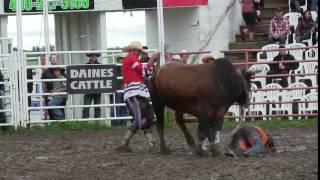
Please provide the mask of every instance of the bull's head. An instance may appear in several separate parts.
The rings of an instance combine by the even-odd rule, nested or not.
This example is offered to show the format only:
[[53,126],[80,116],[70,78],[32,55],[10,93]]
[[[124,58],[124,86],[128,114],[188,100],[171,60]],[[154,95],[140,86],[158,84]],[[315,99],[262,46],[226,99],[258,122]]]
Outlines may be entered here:
[[241,76],[243,81],[243,85],[244,89],[243,88],[243,93],[240,98],[238,103],[241,105],[245,105],[247,107],[249,105],[250,101],[250,94],[251,84],[251,80],[256,72],[252,71],[242,70],[238,69],[238,72]]

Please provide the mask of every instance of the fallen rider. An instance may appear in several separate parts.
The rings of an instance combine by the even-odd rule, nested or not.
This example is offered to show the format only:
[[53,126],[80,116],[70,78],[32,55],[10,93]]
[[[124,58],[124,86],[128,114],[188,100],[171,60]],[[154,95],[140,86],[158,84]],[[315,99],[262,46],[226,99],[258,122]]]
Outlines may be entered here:
[[266,154],[270,152],[275,152],[275,148],[273,140],[269,133],[268,134],[265,130],[258,126],[250,125],[246,125],[241,127],[237,130],[236,131],[231,138],[231,142],[228,146],[228,149],[226,155],[232,156],[237,158],[238,157],[259,156]]

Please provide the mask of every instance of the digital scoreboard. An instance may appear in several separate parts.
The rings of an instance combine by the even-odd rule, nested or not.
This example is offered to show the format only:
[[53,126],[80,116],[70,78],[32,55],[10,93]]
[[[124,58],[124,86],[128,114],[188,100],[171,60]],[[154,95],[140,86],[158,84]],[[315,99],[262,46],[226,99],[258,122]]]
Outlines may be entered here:
[[[87,10],[94,9],[94,0],[47,0],[48,2],[48,7],[49,11],[59,11],[78,10]],[[21,4],[22,11],[25,12],[38,12],[43,10],[43,0],[20,0]],[[8,0],[4,0],[4,12],[7,13],[15,13],[16,11],[17,5],[17,1],[19,2],[19,0]]]

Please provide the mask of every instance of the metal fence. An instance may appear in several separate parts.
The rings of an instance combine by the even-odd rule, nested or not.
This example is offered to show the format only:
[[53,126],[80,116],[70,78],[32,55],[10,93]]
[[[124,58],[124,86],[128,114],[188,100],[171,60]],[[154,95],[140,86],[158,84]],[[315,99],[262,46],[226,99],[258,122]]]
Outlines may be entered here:
[[[123,91],[120,86],[116,93],[102,93],[102,104],[92,105],[83,105],[83,94],[68,94],[65,92],[54,93],[42,92],[42,82],[48,82],[66,81],[66,79],[41,79],[41,75],[44,69],[56,67],[66,68],[69,65],[74,65],[85,64],[78,59],[88,59],[83,55],[93,52],[102,54],[99,60],[102,64],[116,64],[118,68],[122,65],[117,62],[117,57],[122,55],[123,51],[66,51],[44,52],[24,52],[24,60],[19,60],[10,48],[10,53],[0,53],[0,69],[4,77],[4,81],[0,84],[5,86],[4,91],[0,97],[0,118],[3,112],[6,118],[6,123],[0,123],[0,126],[12,126],[16,127],[55,122],[78,121],[97,121],[105,123],[109,125],[118,120],[127,120],[133,118],[126,113],[118,113],[120,107],[125,108],[125,103],[117,98]],[[253,85],[251,102],[249,107],[245,111],[245,116],[240,116],[240,110],[238,105],[231,106],[225,118],[233,118],[237,120],[258,119],[266,119],[274,117],[280,118],[287,117],[288,119],[318,116],[317,107],[318,101],[317,97],[318,93],[318,80],[313,81],[313,78],[317,78],[317,72],[318,64],[316,64],[314,73],[304,68],[303,63],[317,63],[317,54],[318,46],[298,48],[288,48],[285,50],[301,50],[305,53],[313,54],[300,59],[285,62],[287,63],[299,62],[299,71],[294,71],[289,74],[278,74],[270,75],[262,74],[257,74],[253,81],[264,79],[270,77],[276,78],[283,77],[291,77],[290,85],[303,79],[303,77],[312,78],[310,86],[301,86],[287,87],[262,85],[260,88]],[[279,49],[269,51],[258,49],[244,49],[246,50],[228,51],[237,53],[241,52],[246,54],[244,62],[233,63],[237,66],[243,66],[249,70],[254,65],[268,65],[276,62],[270,61],[256,62],[256,60],[250,61],[248,57],[250,53],[279,51]],[[65,105],[57,106],[47,106],[44,102],[44,96],[50,97],[55,95],[66,95],[68,100]],[[97,107],[102,109],[101,118],[82,118],[82,109],[86,107],[92,108]],[[46,118],[46,113],[48,109],[54,109],[61,108],[65,111],[65,120],[54,120]],[[57,54],[59,61],[59,65],[49,65],[48,59],[44,59],[45,65],[41,57],[49,54]],[[292,94],[302,92],[301,98],[296,99],[292,98]],[[27,73],[31,69],[33,73],[33,78],[28,80]],[[33,83],[33,87],[32,92],[28,92],[28,83]],[[0,41],[10,41],[10,39],[0,39]],[[31,104],[28,104],[28,98],[31,98]],[[276,95],[279,99],[273,98],[269,98]],[[120,76],[116,78],[121,81],[122,77]],[[2,100],[3,108],[1,108],[1,102]],[[154,50],[149,51],[154,53]],[[310,53],[314,51],[317,53]]]
[[1,46],[0,51],[0,105],[0,126],[12,126],[17,127],[19,124],[18,120],[21,115],[20,113],[22,107],[18,98],[20,81],[19,80],[19,62],[17,61],[16,54],[13,53],[13,49],[11,45],[12,43],[12,39],[6,38],[0,38],[0,42]]

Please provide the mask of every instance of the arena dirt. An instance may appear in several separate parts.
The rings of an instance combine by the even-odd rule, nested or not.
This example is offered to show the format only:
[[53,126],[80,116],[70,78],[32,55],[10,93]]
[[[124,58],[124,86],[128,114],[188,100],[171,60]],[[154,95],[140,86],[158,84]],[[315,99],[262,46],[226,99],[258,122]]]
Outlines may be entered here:
[[[287,128],[267,129],[274,135],[276,144],[278,145],[277,153],[258,158],[235,159],[227,157],[219,157],[217,158],[205,157],[200,158],[195,155],[190,154],[181,131],[178,129],[166,129],[166,139],[172,151],[170,155],[165,156],[161,155],[157,152],[149,152],[145,136],[141,133],[137,134],[132,141],[133,153],[117,153],[114,149],[120,142],[125,132],[125,129],[119,130],[84,131],[56,133],[40,133],[8,134],[0,135],[0,179],[79,179],[142,180],[211,180],[221,179],[223,180],[234,179],[270,180],[278,179],[285,180],[300,179],[302,180],[317,179],[318,175],[318,131],[315,126],[314,128]],[[222,137],[227,134],[231,129],[223,131]],[[194,128],[191,133],[195,134]]]

